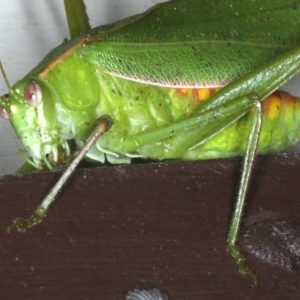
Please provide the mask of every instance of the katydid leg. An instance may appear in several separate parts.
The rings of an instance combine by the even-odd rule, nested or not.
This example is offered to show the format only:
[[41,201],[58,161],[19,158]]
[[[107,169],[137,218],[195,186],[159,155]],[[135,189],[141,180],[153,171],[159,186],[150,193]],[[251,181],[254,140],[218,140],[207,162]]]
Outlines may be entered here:
[[86,154],[103,134],[108,131],[112,124],[112,120],[109,115],[104,115],[99,118],[92,132],[88,139],[82,148],[68,167],[57,182],[39,205],[33,215],[27,219],[17,218],[19,219],[14,220],[12,226],[7,230],[15,229],[21,232],[25,232],[29,228],[39,223],[46,214],[49,208],[55,199],[55,198],[61,189],[73,172],[76,167]]
[[255,275],[249,266],[240,248],[237,244],[238,240],[242,217],[245,204],[246,193],[249,185],[250,176],[252,168],[258,145],[259,139],[262,123],[262,105],[260,101],[256,101],[255,106],[255,110],[253,114],[253,123],[250,129],[249,136],[244,162],[237,200],[227,240],[228,245],[227,250],[236,261],[240,272],[251,276],[254,285],[258,284],[257,283],[257,279]]

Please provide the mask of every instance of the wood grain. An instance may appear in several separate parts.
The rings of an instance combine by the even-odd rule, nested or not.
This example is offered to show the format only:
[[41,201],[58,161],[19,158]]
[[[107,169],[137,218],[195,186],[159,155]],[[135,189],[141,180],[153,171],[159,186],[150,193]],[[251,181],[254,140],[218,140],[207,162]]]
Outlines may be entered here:
[[[122,300],[129,290],[158,288],[172,299],[196,299],[298,299],[300,292],[300,273],[268,264],[247,253],[249,261],[259,278],[259,285],[253,288],[249,277],[240,275],[233,260],[226,251],[226,237],[239,181],[241,159],[225,159],[208,161],[155,163],[112,167],[104,166],[89,170],[77,170],[60,194],[43,222],[23,234],[17,232],[7,233],[7,228],[14,218],[29,216],[41,199],[59,176],[60,172],[52,172],[22,176],[5,176],[0,179],[1,203],[0,236],[0,299],[57,299]],[[258,215],[272,215],[287,219],[300,220],[299,190],[300,180],[300,157],[296,155],[286,156],[257,157],[248,195],[245,218],[247,224],[255,221]],[[241,245],[246,244],[242,236]]]

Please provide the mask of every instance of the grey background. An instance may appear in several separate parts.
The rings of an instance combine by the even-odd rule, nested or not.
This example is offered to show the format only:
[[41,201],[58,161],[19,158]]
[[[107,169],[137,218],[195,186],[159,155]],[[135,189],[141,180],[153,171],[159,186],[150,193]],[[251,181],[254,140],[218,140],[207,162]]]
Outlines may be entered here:
[[[53,48],[62,42],[63,39],[69,36],[64,14],[63,4],[63,0],[32,0],[28,1],[24,0],[1,0],[0,21],[0,57],[8,77],[10,84],[14,83],[25,75]],[[100,1],[92,0],[86,0],[86,3],[92,26],[113,22],[117,20],[143,11],[158,2],[163,2],[158,0],[104,0]],[[8,121],[0,119],[0,175],[13,173],[23,162],[23,159],[19,156],[18,151],[22,147]],[[298,83],[300,78],[295,78],[283,88],[290,91],[294,94],[300,96],[300,90]],[[0,95],[8,92],[1,74],[0,77]]]

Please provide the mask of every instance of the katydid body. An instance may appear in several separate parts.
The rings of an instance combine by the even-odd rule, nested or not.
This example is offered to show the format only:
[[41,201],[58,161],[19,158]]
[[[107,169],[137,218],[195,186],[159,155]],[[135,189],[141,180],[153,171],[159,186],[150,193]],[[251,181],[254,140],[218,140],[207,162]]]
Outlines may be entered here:
[[[101,115],[109,114],[115,122],[109,132],[100,139],[86,156],[97,161],[104,162],[106,157],[110,163],[130,163],[130,157],[141,157],[157,159],[181,159],[194,160],[237,156],[245,154],[249,129],[251,123],[252,113],[248,114],[203,144],[197,146],[201,141],[200,137],[193,145],[185,148],[180,142],[181,135],[173,135],[127,152],[128,145],[126,139],[131,138],[141,132],[186,119],[202,106],[208,95],[215,91],[207,89],[178,89],[153,86],[130,81],[99,73],[99,101],[95,102],[91,109],[72,109],[72,104],[68,107],[57,101],[48,104],[44,102],[39,115],[48,120],[48,128],[44,128],[46,137],[44,144],[37,143],[34,134],[29,135],[24,143],[36,161],[42,161],[42,152],[53,166],[60,162],[57,158],[57,153],[60,149],[62,140],[75,139],[79,147],[84,144],[91,132],[92,126]],[[258,151],[262,153],[275,153],[292,145],[299,139],[300,103],[296,98],[291,97],[288,93],[278,92],[268,98],[265,104],[265,116]],[[17,117],[15,130],[21,137],[26,127],[18,122],[23,120],[16,113],[13,117]],[[41,128],[39,123],[28,123],[33,133]],[[181,149],[179,155],[173,154],[178,145]],[[29,114],[21,108],[19,114]],[[43,114],[48,114],[54,118],[46,118]],[[27,119],[33,119],[31,113]],[[201,94],[206,95],[201,99]],[[35,115],[35,109],[31,110]],[[220,117],[216,113],[216,118]]]
[[[300,8],[292,1],[261,1],[249,3],[245,1],[217,2],[207,1],[201,4],[194,0],[174,0],[156,6],[146,12],[109,25],[102,26],[80,35],[56,48],[33,70],[23,79],[10,89],[10,95],[1,98],[2,115],[9,118],[17,134],[32,158],[32,163],[38,168],[60,164],[70,156],[67,140],[74,139],[79,147],[83,146],[89,138],[98,119],[107,114],[114,124],[101,129],[101,138],[94,141],[86,155],[94,160],[102,162],[106,159],[112,163],[129,163],[131,157],[146,157],[156,159],[185,159],[190,160],[236,156],[246,154],[245,162],[238,202],[228,240],[230,253],[235,257],[242,272],[250,274],[255,282],[255,277],[247,265],[242,254],[236,245],[246,190],[255,153],[269,153],[276,152],[294,144],[300,137],[298,131],[300,120],[298,99],[286,93],[277,93],[263,101],[264,116],[261,111],[261,101],[300,70],[300,17]],[[55,197],[51,196],[39,208],[31,220],[17,220],[14,226],[23,231],[40,221]],[[224,86],[216,94],[214,90]]]

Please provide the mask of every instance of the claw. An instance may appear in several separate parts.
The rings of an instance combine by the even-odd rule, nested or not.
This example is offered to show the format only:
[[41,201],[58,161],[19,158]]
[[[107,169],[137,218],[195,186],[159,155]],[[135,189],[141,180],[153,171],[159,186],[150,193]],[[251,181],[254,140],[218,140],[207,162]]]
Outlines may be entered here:
[[228,245],[227,250],[235,260],[238,266],[239,272],[245,275],[249,275],[251,277],[253,286],[256,286],[257,284],[257,277],[250,267],[245,257],[240,249],[238,245]]
[[41,222],[41,221],[44,216],[44,214],[39,213],[35,212],[30,218],[26,219],[22,218],[18,218],[14,220],[12,225],[8,228],[8,230],[9,234],[12,230],[16,230],[20,232],[24,232],[28,229]]

